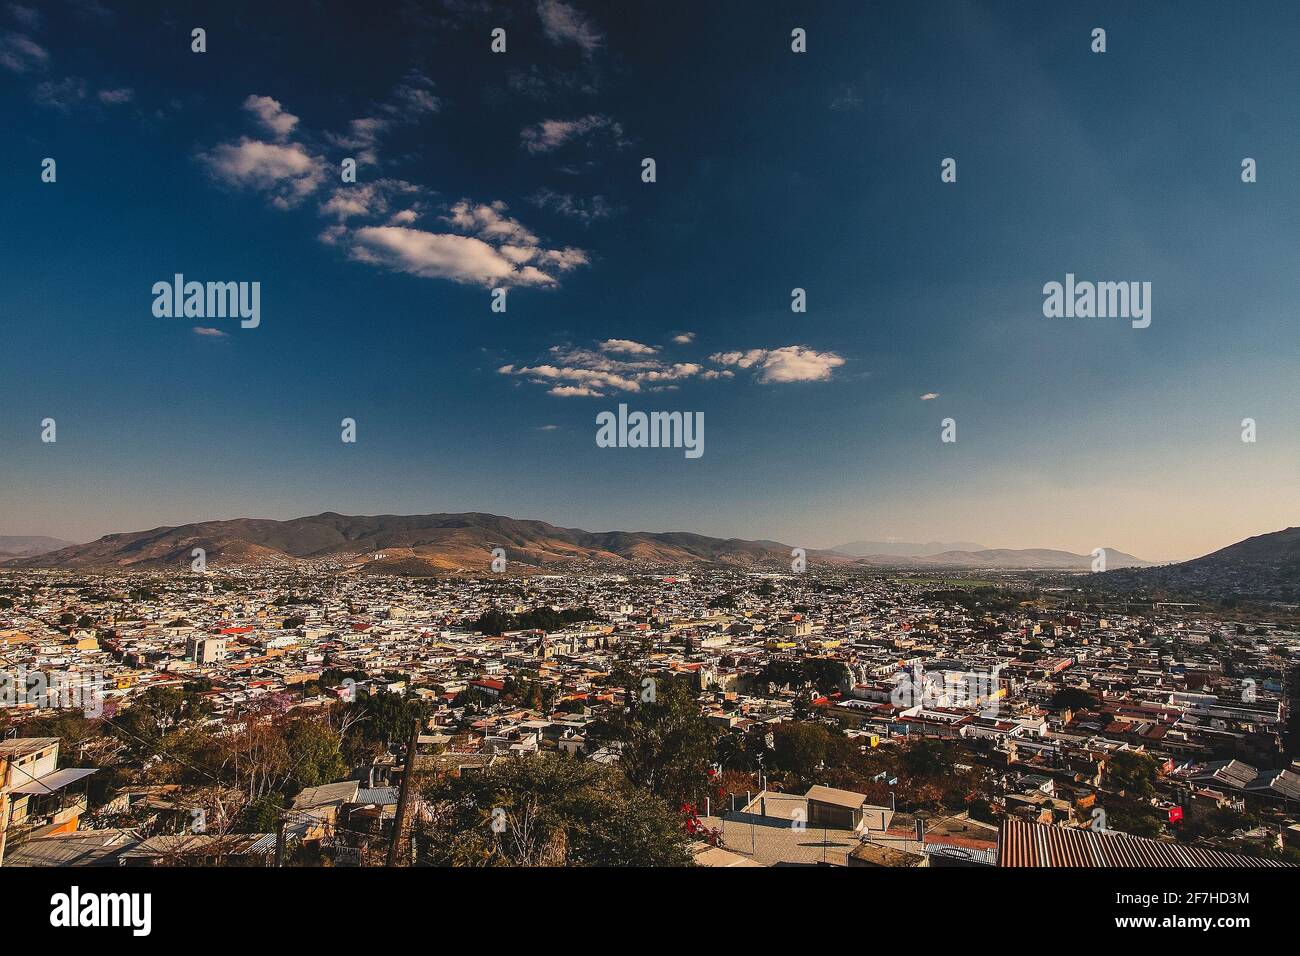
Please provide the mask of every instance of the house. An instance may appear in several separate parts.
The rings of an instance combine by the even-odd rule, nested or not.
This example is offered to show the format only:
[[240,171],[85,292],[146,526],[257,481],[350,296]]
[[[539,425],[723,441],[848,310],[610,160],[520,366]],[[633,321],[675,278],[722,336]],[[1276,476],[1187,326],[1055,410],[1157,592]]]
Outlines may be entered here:
[[16,843],[33,836],[77,830],[80,816],[87,810],[86,796],[75,785],[97,771],[92,768],[57,768],[60,742],[58,737],[31,737],[0,742],[0,864],[3,863],[8,842]]
[[[814,784],[805,795],[807,806],[807,822],[809,826],[853,830],[864,828],[864,812],[867,797],[863,794]],[[876,829],[883,829],[884,825],[878,825]]]

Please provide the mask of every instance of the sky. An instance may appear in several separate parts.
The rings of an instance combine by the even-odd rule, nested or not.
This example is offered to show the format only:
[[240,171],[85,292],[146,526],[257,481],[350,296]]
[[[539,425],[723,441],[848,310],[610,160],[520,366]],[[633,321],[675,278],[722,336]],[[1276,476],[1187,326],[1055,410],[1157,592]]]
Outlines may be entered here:
[[[1300,124],[1295,123],[1300,9],[1296,4],[957,2],[914,4],[715,2],[192,3],[50,2],[0,5],[0,175],[5,183],[0,224],[0,532],[87,540],[108,533],[219,518],[484,511],[592,530],[683,530],[825,548],[850,540],[970,540],[992,547],[1116,548],[1152,560],[1183,559],[1300,522],[1300,269]],[[618,409],[704,413],[705,453],[596,445],[596,415]],[[1125,319],[1045,317],[1044,284],[1077,280],[1151,283],[1149,327]],[[260,320],[155,315],[153,287],[179,273],[194,282],[259,282]],[[1242,182],[1243,158],[1256,160],[1257,182]],[[356,442],[341,441],[343,418],[356,421]],[[943,159],[956,159],[956,182],[942,181]],[[791,310],[793,289],[806,290],[806,312]],[[356,160],[356,183],[342,181],[345,158]]]

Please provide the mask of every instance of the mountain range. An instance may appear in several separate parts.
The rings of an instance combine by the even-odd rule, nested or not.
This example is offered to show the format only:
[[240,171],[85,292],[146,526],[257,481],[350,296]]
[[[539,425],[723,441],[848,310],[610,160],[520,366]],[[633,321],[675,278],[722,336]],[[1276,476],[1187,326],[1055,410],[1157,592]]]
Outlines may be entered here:
[[73,542],[45,536],[10,536],[0,535],[0,560],[19,557],[30,557],[50,552],[71,546]]
[[[16,549],[0,560],[7,567],[170,569],[189,567],[195,547],[204,549],[209,566],[293,565],[302,562],[330,561],[358,571],[420,575],[457,571],[484,572],[490,569],[493,548],[503,548],[511,570],[538,570],[569,562],[678,566],[703,565],[784,569],[791,566],[792,546],[769,540],[725,539],[684,532],[592,532],[483,513],[358,516],[327,513],[284,521],[242,518],[107,535],[88,544],[72,544],[48,538],[0,537],[0,546]],[[1258,595],[1284,599],[1300,597],[1300,527],[1253,537],[1185,563],[1158,566],[1113,549],[1107,549],[1106,584],[1121,590],[1159,589]],[[1092,556],[1050,549],[975,549],[915,555],[874,554],[858,558],[831,550],[808,550],[809,563],[855,566],[951,570],[1091,570]]]
[[1150,568],[1107,571],[1103,585],[1118,590],[1149,592],[1159,590],[1177,594],[1194,594],[1211,597],[1234,597],[1286,602],[1300,602],[1300,527],[1292,527],[1280,531],[1254,536],[1201,557],[1176,564]]
[[936,554],[948,551],[978,551],[986,549],[984,545],[968,542],[942,542],[934,541],[926,543],[889,541],[866,541],[852,542],[836,546],[830,550],[853,557],[893,556],[913,557]]
[[[571,561],[673,565],[694,564],[789,567],[792,547],[775,542],[716,538],[684,532],[594,532],[558,527],[545,522],[478,513],[407,516],[348,516],[330,512],[291,520],[241,519],[205,522],[104,536],[96,541],[6,562],[7,566],[81,568],[104,567],[159,569],[189,566],[193,549],[204,548],[209,566],[230,565],[290,564],[305,560],[333,560],[363,570],[385,573],[428,574],[457,570],[488,571],[494,548],[504,548],[513,569]],[[831,562],[850,563],[844,556],[814,551],[809,556]]]
[[[874,554],[861,557],[860,561],[874,566],[895,567],[926,567],[974,570],[983,569],[1024,570],[1091,570],[1094,559],[1091,554],[1078,554],[1066,551],[1049,549],[980,549],[976,550],[949,550],[938,553],[909,556],[890,554]],[[1105,548],[1106,568],[1146,567],[1153,563],[1112,548]]]

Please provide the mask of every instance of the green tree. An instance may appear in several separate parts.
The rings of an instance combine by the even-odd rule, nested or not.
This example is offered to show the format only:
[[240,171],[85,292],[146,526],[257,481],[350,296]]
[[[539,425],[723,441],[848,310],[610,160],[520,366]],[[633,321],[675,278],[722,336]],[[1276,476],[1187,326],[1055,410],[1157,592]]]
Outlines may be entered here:
[[439,865],[517,866],[690,866],[689,840],[681,816],[646,791],[633,785],[618,768],[557,756],[539,755],[510,761],[475,774],[442,778],[425,788],[424,795],[432,808],[431,819],[417,827],[417,847],[423,860]]
[[1120,751],[1113,754],[1107,762],[1103,778],[1104,784],[1112,790],[1120,792],[1129,797],[1145,800],[1154,795],[1159,764],[1152,756],[1132,751]]
[[292,760],[289,785],[292,792],[338,780],[346,775],[348,768],[342,756],[340,734],[317,716],[293,719],[284,732]]
[[618,743],[620,747],[620,765],[630,780],[674,806],[697,802],[707,783],[707,775],[714,758],[714,732],[702,715],[692,680],[685,677],[654,676],[635,683],[627,688],[628,708],[592,723],[588,736],[601,743]]

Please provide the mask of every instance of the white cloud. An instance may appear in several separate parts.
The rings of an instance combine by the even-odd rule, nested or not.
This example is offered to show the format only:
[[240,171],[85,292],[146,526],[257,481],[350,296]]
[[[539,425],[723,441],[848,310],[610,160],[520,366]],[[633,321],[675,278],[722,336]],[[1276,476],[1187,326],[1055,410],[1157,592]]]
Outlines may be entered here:
[[481,284],[488,286],[511,285],[545,286],[555,284],[555,278],[532,265],[520,266],[505,256],[495,247],[475,237],[446,233],[435,233],[399,226],[362,227],[351,234],[350,254],[356,260],[427,278],[442,278],[464,283]]
[[[716,381],[734,379],[736,368],[754,370],[760,383],[778,383],[828,380],[834,369],[845,364],[845,360],[834,352],[821,352],[802,346],[714,353],[709,359],[720,367],[709,368],[697,362],[669,362],[660,357],[658,348],[627,339],[605,339],[595,349],[562,345],[552,346],[546,361],[530,365],[506,364],[497,369],[499,374],[526,379],[534,384],[546,386],[550,394],[569,397],[580,396],[597,397],[615,393],[634,393],[673,390],[686,380]],[[689,339],[693,339],[695,333],[681,333],[675,339]]]
[[537,10],[542,23],[545,36],[554,43],[561,44],[571,42],[577,45],[588,55],[594,53],[603,43],[603,35],[587,16],[572,6],[559,0],[539,0]]
[[622,125],[601,114],[590,114],[570,120],[547,119],[522,129],[520,135],[521,143],[525,149],[534,154],[552,152],[570,140],[586,138],[599,131],[607,131],[617,147],[625,146]]
[[921,395],[920,400],[924,401],[928,401],[936,399],[940,397],[940,393],[934,392],[928,392]]
[[746,369],[754,368],[759,371],[758,380],[764,383],[780,383],[827,380],[832,376],[832,370],[845,364],[845,360],[834,352],[820,352],[796,344],[776,349],[752,349],[744,352],[736,351],[711,354],[710,359],[718,364]]
[[[374,218],[387,215],[393,205],[418,206],[417,198],[424,192],[420,187],[403,180],[381,179],[373,181],[336,187],[331,194],[329,199],[322,203],[319,210],[322,215],[331,216],[341,223],[352,217]],[[419,218],[415,208],[405,208],[394,214],[389,224],[407,225]]]
[[683,345],[692,344],[696,336],[695,332],[685,332],[677,335],[673,336],[671,341],[676,344]]
[[14,73],[25,73],[31,70],[44,68],[49,63],[49,54],[44,48],[26,35],[17,33],[7,33],[0,37],[0,66]]
[[538,245],[538,238],[519,222],[505,214],[508,208],[506,204],[500,201],[484,204],[462,199],[451,207],[445,221],[464,231],[473,233],[486,240],[509,242],[522,246]]
[[299,121],[298,117],[284,110],[280,102],[268,96],[249,95],[243,103],[243,108],[253,114],[267,131],[273,135],[277,141],[284,142],[294,130]]
[[[319,210],[338,221],[318,236],[325,244],[346,246],[352,259],[419,276],[489,286],[554,286],[558,276],[590,262],[586,252],[573,247],[547,249],[538,236],[509,214],[505,202],[476,203],[465,198],[453,204],[440,219],[450,228],[440,231],[412,228],[422,209],[422,188],[400,180],[379,180],[374,183],[337,188]],[[355,217],[373,219],[387,215],[392,207],[399,206],[383,225],[373,224],[351,229],[347,221]]]
[[600,347],[603,351],[635,355],[652,355],[658,352],[657,348],[626,339],[607,339],[600,343]]
[[[674,383],[704,375],[706,370],[697,363],[668,363],[654,356],[657,350],[629,340],[610,339],[600,343],[602,351],[568,346],[553,346],[549,351],[551,360],[533,365],[504,365],[497,369],[500,374],[525,378],[535,384],[548,386],[549,394],[566,397],[601,396],[609,393],[653,391],[674,387]],[[629,358],[614,357],[611,352],[633,356]]]
[[324,159],[310,153],[305,146],[294,143],[276,144],[242,137],[238,143],[219,144],[206,154],[200,154],[199,158],[215,178],[229,185],[267,193],[278,208],[289,208],[297,205],[320,186],[324,179]]
[[193,333],[201,337],[221,338],[228,337],[227,333],[218,329],[210,327],[195,326],[191,329]]

